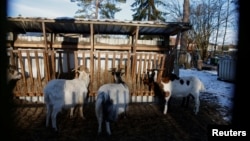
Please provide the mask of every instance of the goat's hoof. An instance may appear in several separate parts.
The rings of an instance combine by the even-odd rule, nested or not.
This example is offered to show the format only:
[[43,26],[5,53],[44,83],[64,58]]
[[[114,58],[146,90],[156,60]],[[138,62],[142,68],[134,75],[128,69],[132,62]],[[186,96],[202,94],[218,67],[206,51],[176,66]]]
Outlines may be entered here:
[[85,120],[87,119],[83,116],[81,116],[81,119]]

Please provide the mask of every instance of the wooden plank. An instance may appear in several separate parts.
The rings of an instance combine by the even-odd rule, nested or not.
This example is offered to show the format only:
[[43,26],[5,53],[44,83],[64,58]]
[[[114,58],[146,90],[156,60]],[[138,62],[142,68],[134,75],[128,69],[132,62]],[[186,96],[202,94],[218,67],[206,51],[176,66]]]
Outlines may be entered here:
[[39,63],[38,52],[37,51],[33,52],[35,53],[35,57],[37,72],[37,76],[38,84],[38,88],[39,90],[43,90],[42,82],[40,81],[42,81],[41,78],[40,67]]
[[114,50],[125,51],[130,51],[131,50],[131,46],[129,45],[112,45],[114,44],[106,45],[100,45],[96,44],[95,47],[96,50],[108,50],[106,49],[110,50]]
[[134,53],[132,55],[132,67],[131,65],[132,69],[132,78],[135,83],[136,68],[137,55],[138,54]]
[[[123,44],[125,45],[119,45],[107,44],[103,45],[97,44],[95,46],[94,44],[94,49],[97,50],[110,50],[127,51],[131,51],[131,45]],[[53,44],[52,45],[53,49],[67,49],[72,50],[76,48],[81,49],[91,50],[91,45],[85,45],[80,43],[74,44],[69,44],[55,43]],[[163,46],[151,45],[143,45],[137,44],[136,49],[136,51],[146,51],[150,52],[155,51],[157,52],[164,51],[170,50],[169,49]],[[15,47],[20,48],[34,48],[32,49],[42,48],[43,50],[44,46],[44,43],[31,41],[32,42],[15,42],[14,45]]]
[[10,56],[9,60],[11,65],[13,65],[17,66],[14,59],[14,54],[12,50],[9,51]]
[[142,46],[137,45],[136,50],[139,51],[146,51],[150,52],[155,51],[153,52],[167,51],[168,49],[162,46],[150,46],[146,45]]
[[135,36],[135,37],[133,45],[133,53],[136,53],[137,51],[137,42],[139,35],[139,26],[137,26],[136,29],[135,33],[136,31]]
[[[144,79],[145,74],[146,76],[147,70],[147,65],[146,67],[147,63],[148,60],[146,59],[148,58],[148,54],[144,54],[144,59],[143,66],[143,70],[142,79]],[[144,91],[145,89],[145,84],[144,86],[143,82],[141,82],[143,86]]]
[[45,77],[45,81],[47,84],[50,79],[49,72],[49,70],[48,65],[49,67],[48,60],[48,56],[46,51],[43,52],[44,58],[44,65]]
[[86,67],[87,67],[85,61],[86,57],[85,59],[85,52],[82,52],[82,60],[83,64],[82,65]]
[[27,81],[25,76],[25,72],[24,65],[22,59],[22,54],[20,50],[18,50],[19,63],[21,68],[21,72],[23,77],[22,76],[23,84],[22,86],[23,90],[22,92],[23,96],[27,93]]
[[112,68],[114,68],[116,67],[115,64],[116,66],[115,62],[116,58],[116,54],[117,53],[113,52],[113,57],[112,64]]
[[157,81],[158,82],[160,82],[161,79],[164,71],[165,69],[165,62],[166,56],[165,55],[161,55],[161,64],[159,73],[159,77]]
[[75,78],[79,77],[78,76],[78,74],[76,70],[77,70],[78,66],[78,52],[76,51],[74,51],[74,57],[75,71]]
[[70,63],[70,52],[68,51],[67,50],[66,57],[67,61],[66,59],[67,65],[67,69],[68,75],[67,73],[69,79],[70,77],[71,72]]
[[152,54],[149,54],[148,65],[148,69],[150,69],[151,71],[152,67],[151,63],[152,61]]
[[44,40],[45,51],[46,50],[47,52],[48,48],[47,42],[46,29],[45,24],[46,23],[42,22],[42,28]]
[[[137,78],[136,85],[140,86],[138,88],[139,91],[138,92],[139,95],[143,94],[141,92],[141,87],[140,80],[141,74],[142,60],[142,54],[139,54],[139,62],[137,74]],[[137,64],[136,65],[137,67]]]
[[26,51],[28,64],[29,74],[29,79],[31,83],[28,82],[28,85],[27,85],[30,89],[30,91],[33,91],[35,86],[34,85],[33,77],[34,79],[33,75],[32,66],[30,55],[30,51],[28,50]]
[[119,68],[124,68],[123,59],[123,53],[120,53]]
[[126,66],[126,71],[128,75],[126,75],[126,78],[127,80],[131,78],[131,67],[132,69],[131,64],[131,53],[129,52],[125,54],[127,54],[127,60],[125,64]]
[[62,56],[62,52],[58,52],[59,54],[58,64],[59,64],[58,76],[58,78],[60,74],[63,73],[63,69]]
[[[109,75],[108,74],[108,53],[105,53],[105,68],[104,72],[105,76]],[[105,83],[109,82],[108,81],[108,79],[111,79],[109,78],[105,77]]]
[[[94,80],[93,81],[94,71],[94,52],[93,54],[94,48],[94,25],[92,24],[90,24],[90,47],[91,45],[90,52],[90,71],[91,79],[90,77],[91,80],[89,81],[93,82]],[[90,83],[90,88],[93,88],[92,83]]]
[[51,78],[54,79],[56,78],[56,72],[55,59],[56,61],[55,56],[55,51],[50,51],[51,59],[51,64],[52,68],[51,71],[52,69],[52,74]]
[[98,87],[102,84],[100,83],[101,73],[101,55],[99,51],[97,56],[98,58],[98,62],[97,75],[97,83],[98,81],[97,85]]

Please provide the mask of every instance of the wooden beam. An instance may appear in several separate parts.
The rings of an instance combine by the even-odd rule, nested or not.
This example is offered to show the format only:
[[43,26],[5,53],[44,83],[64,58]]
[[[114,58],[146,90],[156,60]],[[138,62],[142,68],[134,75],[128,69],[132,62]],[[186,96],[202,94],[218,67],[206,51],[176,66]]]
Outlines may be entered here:
[[42,22],[42,28],[43,32],[44,42],[45,50],[47,51],[48,50],[47,46],[47,42],[46,29],[45,24],[46,23]]
[[178,49],[177,50],[180,38],[181,31],[180,33],[179,31],[176,37],[176,40],[174,50],[173,54],[174,52],[174,56],[176,61],[174,61],[174,72],[178,77],[179,75],[179,67],[178,60],[179,56]]
[[139,26],[137,26],[136,29],[136,31],[133,45],[133,53],[136,53],[137,42],[139,34]]
[[133,51],[133,62],[132,60],[133,65],[132,66],[132,70],[133,74],[132,75],[132,79],[135,79],[136,71],[136,66],[137,68],[136,64],[137,58],[136,53],[137,49],[136,51],[138,37],[139,33],[139,26],[136,27],[136,32],[134,36],[133,34],[133,40],[132,45],[133,49],[132,53]]
[[[90,76],[91,82],[92,82],[93,82],[94,74],[94,53],[93,55],[94,47],[94,28],[93,24],[90,24],[90,43],[91,41],[90,45],[91,47],[90,51],[91,49],[90,54],[90,71],[91,75],[90,73],[91,78]],[[91,83],[90,84],[90,89],[94,90],[93,89],[93,87],[92,83]]]

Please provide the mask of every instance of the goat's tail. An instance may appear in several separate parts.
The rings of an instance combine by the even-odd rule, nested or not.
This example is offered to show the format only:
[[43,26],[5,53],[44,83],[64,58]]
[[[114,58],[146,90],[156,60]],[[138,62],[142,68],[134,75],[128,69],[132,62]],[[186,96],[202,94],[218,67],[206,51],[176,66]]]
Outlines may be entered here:
[[44,94],[44,99],[45,103],[49,103],[50,101],[50,99],[48,95]]
[[200,91],[202,92],[206,91],[206,89],[203,82],[201,80],[200,82],[201,86]]
[[48,104],[49,103],[51,102],[51,95],[49,91],[44,90],[44,102]]

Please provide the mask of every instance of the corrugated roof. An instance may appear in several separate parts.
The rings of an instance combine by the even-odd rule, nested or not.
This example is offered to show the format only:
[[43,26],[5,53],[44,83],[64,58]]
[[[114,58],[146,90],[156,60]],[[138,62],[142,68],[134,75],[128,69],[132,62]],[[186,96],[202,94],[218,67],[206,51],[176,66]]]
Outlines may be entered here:
[[88,19],[72,18],[66,17],[52,18],[30,17],[8,17],[7,20],[9,23],[8,31],[11,32],[23,33],[28,32],[42,32],[42,23],[44,23],[45,27],[47,33],[71,33],[90,34],[91,28],[93,24],[94,34],[112,34],[131,35],[135,33],[137,27],[139,27],[139,35],[174,35],[178,33],[178,32],[182,32],[191,29],[191,25],[189,23],[177,22],[170,22],[148,21],[125,21],[109,19]]

